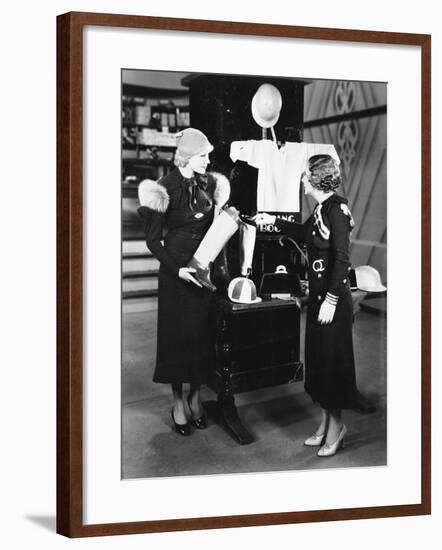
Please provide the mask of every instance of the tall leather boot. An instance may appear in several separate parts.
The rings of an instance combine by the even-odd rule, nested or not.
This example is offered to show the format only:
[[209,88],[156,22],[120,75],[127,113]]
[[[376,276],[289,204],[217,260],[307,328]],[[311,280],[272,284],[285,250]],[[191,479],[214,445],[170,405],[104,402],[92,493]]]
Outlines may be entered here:
[[239,242],[239,251],[240,271],[242,276],[248,276],[251,274],[252,268],[253,257],[256,239],[256,225],[253,225],[243,222],[240,227]]
[[237,230],[241,223],[238,211],[232,207],[228,207],[221,211],[219,215],[215,217],[213,222],[187,266],[187,267],[195,269],[194,277],[206,288],[213,292],[216,291],[216,287],[212,282],[210,278],[210,265],[219,254],[225,245]]
[[227,249],[228,245],[226,245],[214,261],[212,265],[211,272],[211,277],[220,295],[226,298],[228,286],[232,279],[229,268]]

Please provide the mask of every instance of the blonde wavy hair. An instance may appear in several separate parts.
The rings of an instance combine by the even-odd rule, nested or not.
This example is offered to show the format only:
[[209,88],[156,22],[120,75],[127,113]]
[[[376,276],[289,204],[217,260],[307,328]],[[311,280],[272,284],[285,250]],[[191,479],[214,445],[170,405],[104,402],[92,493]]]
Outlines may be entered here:
[[189,159],[184,157],[177,149],[175,153],[174,160],[174,165],[179,168],[183,168],[189,163]]

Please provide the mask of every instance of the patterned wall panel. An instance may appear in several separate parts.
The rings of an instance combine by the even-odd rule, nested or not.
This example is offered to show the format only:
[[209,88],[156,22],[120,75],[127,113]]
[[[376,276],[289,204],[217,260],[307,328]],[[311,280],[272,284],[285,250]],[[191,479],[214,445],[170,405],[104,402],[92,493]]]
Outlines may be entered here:
[[[342,189],[338,191],[347,197],[357,225],[353,231],[351,251],[353,266],[368,264],[377,268],[385,282],[387,273],[387,228],[386,221],[387,199],[387,167],[386,114],[372,116],[345,120],[304,129],[304,141],[310,142],[333,143],[341,159],[341,169],[343,177]],[[385,84],[341,81],[316,81],[305,88],[305,121],[309,121],[366,110],[375,107],[386,105],[387,88]],[[304,211],[308,213],[312,211],[313,205],[312,201],[306,201]]]
[[336,90],[346,84],[351,85],[351,88],[355,90],[354,97],[354,102],[351,106],[353,111],[358,111],[375,107],[382,106],[387,104],[387,86],[383,83],[344,81],[315,80],[310,84],[305,87],[304,100],[304,120],[308,121],[338,114],[336,107]]

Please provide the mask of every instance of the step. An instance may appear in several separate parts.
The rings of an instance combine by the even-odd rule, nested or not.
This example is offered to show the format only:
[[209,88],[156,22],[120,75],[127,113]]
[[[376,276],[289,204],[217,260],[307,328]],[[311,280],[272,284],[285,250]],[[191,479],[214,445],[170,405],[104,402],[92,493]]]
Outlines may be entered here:
[[123,314],[127,314],[134,313],[150,311],[157,311],[157,296],[145,296],[147,297],[142,297],[123,300],[122,305],[122,310]]
[[148,257],[153,257],[153,256],[150,251],[146,250],[143,251],[133,252],[123,252],[122,256],[124,260],[125,259],[143,258]]
[[122,286],[123,294],[133,291],[152,290],[158,291],[158,282],[157,277],[142,277],[128,278],[123,275],[123,281]]
[[156,297],[158,293],[157,289],[145,289],[147,290],[142,290],[126,291],[128,292],[123,291],[122,295],[123,301],[128,300],[141,298],[145,298]]
[[141,240],[145,241],[145,233],[141,223],[140,226],[138,220],[136,221],[132,218],[127,220],[127,217],[123,217],[122,224],[122,238],[123,242],[133,240],[141,241]]
[[159,269],[159,261],[148,253],[143,254],[133,253],[123,254],[122,264],[122,268],[123,274],[137,272],[157,270]]
[[123,255],[129,253],[145,253],[149,252],[147,248],[145,240],[135,239],[124,239],[122,245],[122,251]]
[[153,270],[141,271],[135,271],[131,272],[123,273],[122,278],[125,279],[147,278],[153,278],[158,277],[159,271],[158,269],[151,269]]

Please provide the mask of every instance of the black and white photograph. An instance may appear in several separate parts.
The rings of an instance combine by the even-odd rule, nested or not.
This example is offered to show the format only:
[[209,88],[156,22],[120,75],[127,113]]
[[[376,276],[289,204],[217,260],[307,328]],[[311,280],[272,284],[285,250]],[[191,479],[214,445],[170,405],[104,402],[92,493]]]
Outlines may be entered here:
[[140,70],[129,67],[121,71],[121,312],[122,350],[121,365],[122,479],[132,479],[289,471],[388,466],[387,413],[387,82],[378,82],[247,75]]

